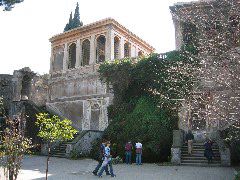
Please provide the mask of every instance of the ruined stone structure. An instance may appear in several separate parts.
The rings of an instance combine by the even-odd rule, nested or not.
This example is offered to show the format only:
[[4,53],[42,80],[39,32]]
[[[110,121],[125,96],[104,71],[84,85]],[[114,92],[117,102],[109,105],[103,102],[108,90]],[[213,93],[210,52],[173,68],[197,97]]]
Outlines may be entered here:
[[[196,87],[192,98],[187,100],[182,103],[183,106],[179,112],[179,127],[180,131],[176,131],[174,135],[174,142],[172,150],[172,161],[177,164],[181,164],[181,146],[183,142],[182,133],[192,129],[196,142],[201,143],[208,137],[212,138],[217,144],[219,148],[222,165],[230,165],[230,152],[221,139],[220,132],[235,123],[239,121],[240,96],[239,85],[239,72],[240,68],[239,64],[240,54],[238,39],[239,39],[239,17],[236,13],[236,8],[239,8],[239,2],[235,1],[230,4],[214,0],[200,0],[200,1],[184,3],[177,3],[170,8],[172,14],[175,27],[176,43],[176,49],[180,49],[184,45],[193,45],[199,48],[198,56],[202,61],[203,64],[198,73],[200,83]],[[221,33],[223,47],[219,46],[219,38],[215,35]],[[224,50],[217,54],[221,48]],[[235,8],[230,7],[235,3]],[[219,2],[224,4],[216,4]],[[189,162],[189,159],[184,159]]]
[[108,125],[107,107],[111,101],[113,95],[108,92],[106,85],[101,82],[98,75],[98,69],[100,64],[106,61],[112,61],[115,59],[120,59],[130,57],[137,57],[150,54],[154,51],[154,48],[138,37],[113,19],[108,18],[97,22],[74,29],[55,36],[50,39],[52,52],[51,54],[49,88],[49,100],[47,103],[47,108],[62,117],[65,117],[73,121],[73,126],[79,130],[98,130],[103,131]]

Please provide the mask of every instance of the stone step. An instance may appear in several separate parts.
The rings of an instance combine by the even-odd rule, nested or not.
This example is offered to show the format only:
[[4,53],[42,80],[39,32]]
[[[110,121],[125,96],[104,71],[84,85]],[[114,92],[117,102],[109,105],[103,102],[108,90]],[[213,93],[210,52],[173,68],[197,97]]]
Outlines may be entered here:
[[[206,157],[202,157],[188,156],[184,156],[186,157],[182,156],[181,159],[184,160],[206,160]],[[216,160],[220,160],[220,157],[215,157],[212,159]]]
[[[186,154],[181,154],[181,157],[194,157],[199,158],[204,157],[204,154],[194,154],[190,155]],[[220,158],[220,155],[218,154],[214,154],[215,159],[216,158]]]
[[[193,149],[206,149],[203,147],[193,147]],[[189,148],[184,146],[180,149],[187,149]],[[220,149],[217,147],[212,147],[212,149]]]
[[[195,160],[189,159],[191,160],[187,159],[185,160],[181,160],[181,163],[208,163],[208,160],[206,159],[199,160]],[[220,163],[220,160],[213,160],[212,163]]]
[[53,154],[53,155],[50,156],[52,157],[65,158],[67,157],[64,155]]
[[218,167],[222,165],[219,163],[209,163],[211,164],[205,163],[181,163],[181,165],[186,166],[192,166],[207,167]]

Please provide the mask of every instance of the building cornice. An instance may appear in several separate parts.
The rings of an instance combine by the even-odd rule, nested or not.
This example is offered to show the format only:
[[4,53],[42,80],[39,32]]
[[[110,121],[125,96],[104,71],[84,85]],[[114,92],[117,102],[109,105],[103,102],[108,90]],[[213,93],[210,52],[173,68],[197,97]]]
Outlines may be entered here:
[[115,20],[111,18],[107,18],[105,19],[79,27],[56,35],[49,39],[50,42],[52,43],[59,40],[71,37],[76,35],[80,35],[82,33],[86,31],[90,31],[94,29],[96,29],[109,25],[113,25],[115,28],[120,30],[126,33],[131,36],[131,38],[139,42],[143,45],[148,49],[153,52],[156,50],[149,44],[133,33],[125,27],[119,23]]

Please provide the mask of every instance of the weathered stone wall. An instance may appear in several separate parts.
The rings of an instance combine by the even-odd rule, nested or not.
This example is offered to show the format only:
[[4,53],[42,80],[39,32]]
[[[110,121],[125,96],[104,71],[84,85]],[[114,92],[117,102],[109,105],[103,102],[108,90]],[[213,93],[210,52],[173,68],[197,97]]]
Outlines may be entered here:
[[48,89],[49,91],[48,82],[49,76],[47,73],[46,75],[40,76],[35,76],[32,80],[29,98],[32,101],[37,105],[40,106],[45,106],[49,98],[49,94]]
[[47,108],[57,114],[63,118],[67,118],[73,121],[73,125],[76,129],[81,130],[103,130],[107,127],[108,123],[107,111],[107,107],[110,102],[113,95],[107,92],[107,86],[100,81],[98,72],[99,64],[95,64],[74,69],[59,73],[52,73],[49,82],[49,101],[47,104]]
[[10,108],[10,102],[11,102],[13,97],[12,94],[12,75],[1,74],[0,77],[0,96],[3,97],[3,102],[6,109],[7,110],[11,109]]

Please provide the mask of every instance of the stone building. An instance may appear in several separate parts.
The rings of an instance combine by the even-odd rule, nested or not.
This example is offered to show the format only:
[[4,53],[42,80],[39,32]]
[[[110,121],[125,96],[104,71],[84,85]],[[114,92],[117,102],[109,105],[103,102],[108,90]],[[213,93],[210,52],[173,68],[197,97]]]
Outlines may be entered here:
[[111,102],[112,94],[108,92],[106,85],[101,82],[98,75],[98,68],[100,64],[106,61],[112,61],[115,59],[121,59],[129,57],[133,58],[149,54],[154,52],[154,48],[113,19],[109,18],[92,23],[57,35],[50,38],[51,46],[50,78],[49,81],[49,99],[47,103],[47,108],[52,111],[63,117],[65,117],[73,121],[73,126],[79,130],[98,130],[103,131],[108,125],[107,107]]
[[[239,44],[235,43],[239,36],[239,22],[236,15],[235,7],[239,7],[239,3],[235,6],[218,1],[219,5],[215,0],[200,0],[200,1],[184,3],[176,3],[174,6],[170,7],[172,14],[175,27],[176,45],[176,49],[180,49],[183,45],[190,44],[198,47],[199,51],[198,56],[201,60],[205,60],[203,64],[206,67],[201,67],[200,84],[195,90],[195,94],[191,102],[184,102],[185,104],[180,114],[181,120],[178,126],[186,131],[190,129],[200,136],[212,131],[219,130],[223,130],[233,123],[232,119],[238,119],[239,115],[238,109],[240,105],[238,100],[239,96],[239,82],[233,76],[239,77],[239,65],[235,65],[234,69],[229,65],[232,63],[236,63],[240,59],[239,52]],[[217,40],[217,35],[220,35],[225,46],[216,48],[214,43],[210,43]],[[227,107],[228,112],[222,107],[228,104],[235,108],[235,113],[231,107]],[[217,49],[215,53],[219,53],[219,55],[212,56],[213,52],[211,50]],[[224,9],[230,10],[222,16]],[[222,52],[218,49],[223,48]],[[207,47],[209,44],[213,47]],[[231,75],[233,71],[235,74]],[[225,118],[221,117],[222,114]],[[216,43],[217,46],[220,43]],[[227,113],[232,115],[227,115]]]
[[[239,61],[240,57],[239,38],[239,29],[240,25],[239,16],[239,10],[240,6],[239,1],[235,0],[231,1],[219,0],[200,0],[195,2],[177,3],[170,7],[175,28],[176,44],[176,49],[180,49],[182,46],[189,45],[197,47],[198,53],[197,58],[200,59],[200,66],[197,75],[200,81],[195,88],[192,97],[182,103],[182,107],[179,112],[179,129],[185,131],[192,130],[196,141],[201,144],[206,138],[210,138],[216,142],[219,148],[221,163],[223,165],[230,165],[230,154],[229,150],[224,144],[221,136],[221,132],[234,124],[239,125],[240,91],[239,87],[240,67]],[[183,137],[179,131],[175,131],[174,140],[172,152],[173,162],[179,164],[183,162],[188,163],[197,163],[197,158],[193,157],[181,156],[181,149]]]

